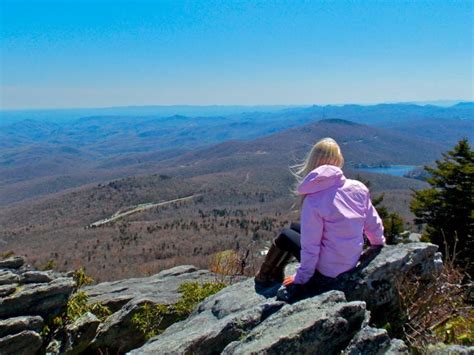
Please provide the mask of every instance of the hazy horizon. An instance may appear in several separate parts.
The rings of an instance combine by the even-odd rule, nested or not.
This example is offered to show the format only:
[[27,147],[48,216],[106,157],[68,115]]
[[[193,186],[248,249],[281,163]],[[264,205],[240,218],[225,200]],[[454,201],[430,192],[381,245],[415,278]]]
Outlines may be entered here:
[[4,109],[0,107],[0,112],[44,111],[91,110],[125,109],[142,108],[215,108],[244,108],[264,110],[265,108],[278,110],[279,109],[318,106],[322,107],[327,106],[345,106],[352,105],[365,106],[388,105],[415,105],[422,106],[429,105],[441,107],[449,107],[461,103],[473,103],[474,101],[470,99],[440,99],[438,100],[416,101],[397,101],[375,102],[366,102],[368,103],[358,102],[328,103],[315,103],[293,104],[238,104],[188,104],[184,103],[180,104],[149,104],[137,105],[131,104],[127,105],[105,106],[62,107],[48,107],[16,108]]

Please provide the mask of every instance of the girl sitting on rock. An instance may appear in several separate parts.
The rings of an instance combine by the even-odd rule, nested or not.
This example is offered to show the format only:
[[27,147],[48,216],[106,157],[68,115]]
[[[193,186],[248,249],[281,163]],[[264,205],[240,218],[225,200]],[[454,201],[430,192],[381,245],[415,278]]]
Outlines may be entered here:
[[[371,201],[368,189],[363,183],[345,177],[341,169],[344,162],[339,145],[332,138],[325,138],[316,143],[309,153],[304,163],[294,167],[294,174],[298,183],[297,192],[299,196],[300,214],[300,224],[292,224],[290,228],[284,229],[274,241],[255,279],[258,285],[269,286],[283,282],[285,287],[279,291],[278,298],[291,302],[309,295],[314,295],[336,288],[335,277],[355,267],[363,250],[365,233],[371,245],[384,245],[383,224]],[[284,278],[284,268],[292,255],[301,263],[295,275]]]

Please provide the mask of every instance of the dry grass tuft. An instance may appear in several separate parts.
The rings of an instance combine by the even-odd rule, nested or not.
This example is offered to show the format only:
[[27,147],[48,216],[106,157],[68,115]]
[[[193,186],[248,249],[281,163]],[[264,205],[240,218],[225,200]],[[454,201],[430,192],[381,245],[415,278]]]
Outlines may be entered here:
[[407,275],[398,281],[397,286],[404,318],[403,333],[407,342],[414,351],[424,353],[430,344],[444,343],[449,344],[474,345],[474,309],[472,299],[474,284],[468,280],[467,276],[455,263],[456,250],[454,249],[453,255],[445,254],[444,266],[440,275],[433,280],[427,281],[412,275]]
[[231,250],[225,250],[211,255],[209,259],[208,269],[217,275],[218,281],[222,282],[231,283],[237,280],[241,280],[245,276],[250,277],[254,276],[261,261],[256,247],[251,242],[248,247],[239,251]]

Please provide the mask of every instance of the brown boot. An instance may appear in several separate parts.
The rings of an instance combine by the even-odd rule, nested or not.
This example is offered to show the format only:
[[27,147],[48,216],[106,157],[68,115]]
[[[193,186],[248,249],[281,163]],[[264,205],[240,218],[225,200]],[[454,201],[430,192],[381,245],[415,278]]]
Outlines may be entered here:
[[280,249],[273,243],[268,252],[266,256],[264,261],[255,277],[255,281],[259,283],[265,284],[273,282],[282,282],[284,278],[284,268],[290,257],[289,253]]
[[292,256],[291,253],[287,252],[286,254],[280,261],[273,270],[271,274],[271,276],[272,280],[277,282],[282,283],[285,277],[285,268],[290,260]]

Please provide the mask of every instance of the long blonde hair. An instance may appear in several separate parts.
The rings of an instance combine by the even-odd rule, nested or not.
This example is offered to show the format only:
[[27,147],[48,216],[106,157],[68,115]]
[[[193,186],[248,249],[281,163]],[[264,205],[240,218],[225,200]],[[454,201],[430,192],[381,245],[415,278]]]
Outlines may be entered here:
[[[303,162],[289,167],[292,174],[296,179],[296,185],[293,192],[297,195],[297,187],[306,176],[309,173],[316,168],[322,165],[333,165],[341,168],[344,164],[344,159],[340,147],[334,139],[330,138],[323,138],[316,143],[312,148]],[[301,207],[304,199],[304,195],[299,197],[299,206]]]

